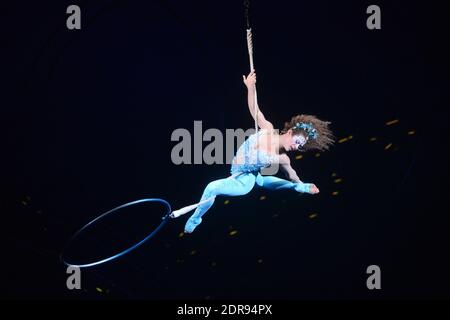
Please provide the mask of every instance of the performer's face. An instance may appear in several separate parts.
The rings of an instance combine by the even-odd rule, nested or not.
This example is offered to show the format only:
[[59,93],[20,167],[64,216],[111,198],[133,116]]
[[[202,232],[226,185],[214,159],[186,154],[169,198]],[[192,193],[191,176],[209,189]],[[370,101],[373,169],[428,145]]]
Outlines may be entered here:
[[306,138],[301,134],[292,135],[292,130],[290,133],[291,138],[289,140],[289,146],[285,149],[288,151],[294,151],[299,150],[305,145],[308,140],[307,138]]

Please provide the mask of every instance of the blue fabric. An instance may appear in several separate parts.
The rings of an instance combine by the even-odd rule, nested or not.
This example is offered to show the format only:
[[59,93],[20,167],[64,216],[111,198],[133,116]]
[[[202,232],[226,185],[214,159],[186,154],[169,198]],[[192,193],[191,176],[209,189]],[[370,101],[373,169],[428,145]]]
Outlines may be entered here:
[[307,183],[295,183],[273,176],[262,176],[258,173],[257,180],[257,184],[262,187],[271,190],[287,190],[292,189],[298,192],[305,193],[310,193],[310,188],[311,184]]
[[221,179],[210,182],[205,189],[201,198],[201,202],[210,198],[210,201],[200,205],[196,209],[185,225],[185,233],[191,233],[202,221],[202,217],[209,209],[213,205],[216,196],[220,195],[231,196],[238,196],[247,194],[252,190],[255,184],[270,190],[286,190],[291,189],[301,193],[310,192],[310,184],[306,183],[295,183],[273,176],[263,176],[258,173],[251,172],[249,173],[241,173],[236,176],[231,176],[225,179]]
[[[259,172],[261,168],[270,166],[273,160],[271,155],[264,151],[256,148],[257,139],[265,130],[260,130],[259,132],[249,136],[247,140],[239,147],[235,157],[233,159],[231,169],[231,173],[232,175],[239,172],[249,173],[253,172],[255,173]],[[239,162],[238,156],[242,156],[245,160]]]

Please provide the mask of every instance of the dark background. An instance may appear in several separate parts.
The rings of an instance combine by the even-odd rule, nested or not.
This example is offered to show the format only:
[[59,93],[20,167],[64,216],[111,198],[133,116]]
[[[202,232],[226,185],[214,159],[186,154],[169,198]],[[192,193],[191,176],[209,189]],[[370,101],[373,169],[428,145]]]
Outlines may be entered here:
[[[444,8],[424,1],[253,1],[251,6],[259,105],[267,117],[278,129],[294,114],[307,113],[329,121],[338,140],[351,137],[322,154],[307,153],[298,161],[292,156],[293,165],[302,180],[315,183],[322,192],[314,196],[289,192],[272,192],[256,189],[244,197],[219,199],[193,234],[180,237],[187,215],[171,222],[152,240],[120,260],[82,272],[82,291],[69,291],[66,287],[66,267],[58,260],[65,243],[76,230],[106,210],[132,200],[155,197],[166,199],[175,209],[198,201],[207,182],[228,176],[229,165],[174,165],[171,161],[171,134],[177,127],[193,131],[193,120],[201,120],[204,129],[253,128],[253,122],[247,107],[242,75],[249,72],[242,1],[104,1],[17,2],[2,8],[2,75],[1,132],[2,142],[1,199],[1,298],[45,299],[116,298],[143,299],[446,299],[450,298],[448,190],[449,92],[446,17]],[[164,209],[157,205],[127,210],[94,228],[85,250],[93,256],[110,253],[142,238],[158,224]],[[66,7],[77,3],[82,9],[82,30],[66,29]],[[366,9],[371,3],[381,6],[382,30],[366,29]],[[367,266],[380,265],[382,290],[366,289]]]

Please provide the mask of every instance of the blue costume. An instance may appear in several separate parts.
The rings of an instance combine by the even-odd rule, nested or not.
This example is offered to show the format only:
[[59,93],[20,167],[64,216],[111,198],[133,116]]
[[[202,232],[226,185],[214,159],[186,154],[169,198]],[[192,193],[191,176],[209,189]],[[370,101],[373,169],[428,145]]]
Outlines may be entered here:
[[185,233],[191,233],[202,221],[202,217],[209,209],[213,204],[216,196],[220,195],[229,196],[238,196],[247,194],[252,190],[255,184],[270,190],[278,190],[291,189],[300,192],[305,193],[309,192],[311,183],[295,183],[272,176],[261,176],[260,170],[271,165],[274,161],[274,157],[265,151],[255,148],[258,137],[266,130],[262,130],[250,136],[239,148],[235,157],[233,158],[230,177],[213,181],[208,184],[205,189],[200,202],[210,199],[204,203],[199,205],[187,222],[185,226]]

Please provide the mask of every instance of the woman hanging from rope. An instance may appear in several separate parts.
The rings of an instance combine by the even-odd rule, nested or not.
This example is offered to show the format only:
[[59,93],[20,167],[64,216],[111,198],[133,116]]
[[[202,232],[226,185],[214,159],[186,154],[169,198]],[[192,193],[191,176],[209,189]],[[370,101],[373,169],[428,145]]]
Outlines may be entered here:
[[[185,233],[192,233],[197,226],[202,222],[203,215],[210,209],[218,195],[229,196],[245,195],[251,191],[255,184],[267,189],[274,190],[290,189],[303,193],[316,194],[320,192],[315,184],[302,182],[291,165],[287,152],[298,151],[317,150],[321,151],[328,150],[335,140],[329,128],[330,122],[323,121],[312,115],[299,115],[292,117],[290,121],[286,123],[280,135],[260,110],[257,102],[256,81],[256,75],[253,60],[253,46],[249,15],[250,0],[245,0],[244,4],[247,29],[247,42],[251,71],[247,77],[243,76],[243,81],[248,91],[248,106],[255,123],[255,133],[248,138],[239,148],[235,157],[233,158],[230,177],[210,182],[206,187],[199,203],[188,206],[172,212],[169,217],[176,218],[192,210],[196,209],[185,225]],[[290,181],[271,176],[262,176],[259,172],[263,169],[274,165],[283,169]]]
[[[251,71],[247,77],[243,76],[243,81],[248,91],[248,106],[255,123],[255,131],[239,148],[232,162],[230,177],[210,182],[206,187],[199,203],[184,207],[178,210],[172,211],[169,203],[163,199],[155,198],[142,199],[123,204],[104,213],[81,228],[71,237],[60,256],[61,261],[66,265],[86,268],[100,265],[119,258],[136,249],[151,238],[172,218],[176,218],[191,211],[196,209],[185,225],[185,233],[192,233],[202,221],[202,217],[212,206],[217,195],[236,196],[248,194],[255,185],[271,190],[284,190],[289,189],[303,193],[316,194],[320,191],[314,183],[302,183],[295,171],[291,166],[287,152],[314,150],[326,151],[335,140],[329,128],[330,122],[323,121],[312,115],[299,115],[292,117],[290,121],[285,123],[281,135],[265,117],[258,107],[256,87],[256,74],[254,70],[252,36],[249,20],[249,0],[244,0],[247,28],[247,41]],[[91,262],[77,263],[67,259],[65,253],[70,246],[78,236],[106,217],[128,207],[149,202],[159,203],[165,205],[166,211],[160,224],[142,240],[127,248],[108,257],[101,258]],[[272,176],[275,172],[271,171],[270,175],[262,176],[260,171],[269,167],[277,169],[281,168],[286,174],[289,180],[285,180]]]
[[[194,212],[188,220],[185,226],[185,233],[192,233],[197,226],[202,222],[202,217],[212,206],[217,196],[237,196],[244,195],[250,192],[256,184],[261,187],[271,190],[280,190],[291,189],[302,193],[317,194],[319,190],[315,184],[302,182],[291,165],[287,152],[314,150],[324,151],[329,149],[329,146],[333,144],[334,138],[329,128],[330,122],[320,120],[315,115],[299,115],[292,117],[290,121],[286,123],[280,134],[266,118],[257,105],[256,94],[256,74],[253,70],[247,77],[243,76],[243,81],[248,91],[248,106],[251,114],[260,130],[249,137],[239,148],[232,162],[230,177],[210,182],[206,187],[199,203],[172,212],[171,218],[177,217],[196,208]],[[264,176],[260,175],[260,170],[276,164],[285,172],[290,181],[272,176]]]

